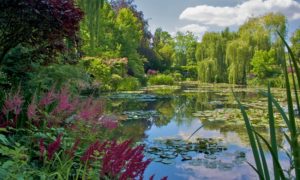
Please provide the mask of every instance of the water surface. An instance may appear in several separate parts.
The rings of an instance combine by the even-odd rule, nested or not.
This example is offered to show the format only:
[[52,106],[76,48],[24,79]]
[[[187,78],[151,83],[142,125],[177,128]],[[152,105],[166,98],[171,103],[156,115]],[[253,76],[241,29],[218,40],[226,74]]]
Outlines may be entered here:
[[[266,99],[258,93],[258,88],[249,88],[225,85],[197,84],[189,83],[191,84],[183,84],[178,87],[166,87],[162,86],[144,89],[137,92],[127,92],[107,95],[107,112],[118,115],[122,122],[118,135],[125,139],[133,139],[137,142],[146,145],[145,155],[153,160],[145,172],[145,179],[148,179],[151,175],[155,174],[156,179],[166,176],[170,179],[246,179],[258,179],[256,174],[247,162],[254,163],[243,120],[238,107],[234,99],[231,88],[246,106],[253,125],[256,129],[264,135],[268,134],[267,121]],[[273,92],[278,99],[284,106],[284,90],[277,89]],[[279,117],[277,121],[280,128],[285,128],[283,123]],[[283,137],[278,135],[278,144],[284,144]],[[288,163],[282,152],[280,156],[284,163]],[[203,127],[191,137],[190,137],[199,127]],[[267,155],[267,160],[271,163],[270,155]],[[201,149],[198,148],[204,144],[208,145]]]

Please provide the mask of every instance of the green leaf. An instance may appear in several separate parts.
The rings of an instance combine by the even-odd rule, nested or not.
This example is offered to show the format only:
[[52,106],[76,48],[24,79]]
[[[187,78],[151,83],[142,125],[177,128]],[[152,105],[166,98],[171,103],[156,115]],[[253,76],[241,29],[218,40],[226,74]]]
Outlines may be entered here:
[[5,145],[9,145],[9,141],[7,140],[6,136],[5,136],[2,134],[0,134],[0,143],[4,144]]
[[277,166],[277,170],[279,174],[282,179],[288,179],[286,178],[285,177],[284,172],[281,166],[277,156],[276,156],[274,151],[266,139],[258,133],[253,129],[252,130],[253,132],[262,139],[265,144],[269,150],[272,156],[273,162],[275,162],[276,166]]
[[232,92],[240,108],[246,127],[252,150],[256,165],[257,169],[259,173],[260,174],[264,174],[263,172],[262,165],[260,159],[260,157],[258,149],[256,144],[255,137],[252,131],[252,127],[249,119],[245,110],[244,106],[242,105],[233,91],[232,89]]
[[[278,160],[277,140],[276,142],[276,132],[274,116],[272,101],[271,92],[270,85],[268,85],[268,110],[269,120],[270,136],[272,148],[274,150],[274,154]],[[279,180],[279,177],[278,170],[274,161],[273,159],[273,163],[274,175],[275,180]]]

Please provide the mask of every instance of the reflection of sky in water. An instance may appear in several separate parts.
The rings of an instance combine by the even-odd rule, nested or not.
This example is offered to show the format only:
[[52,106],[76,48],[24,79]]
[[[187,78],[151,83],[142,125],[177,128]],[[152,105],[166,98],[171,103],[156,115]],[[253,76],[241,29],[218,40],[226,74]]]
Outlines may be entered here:
[[[173,160],[172,163],[167,165],[160,162],[152,162],[146,170],[145,175],[146,180],[155,173],[155,179],[159,179],[167,175],[170,180],[191,179],[189,180],[204,179],[215,180],[219,179],[224,180],[245,180],[258,179],[256,173],[245,161],[236,164],[235,159],[237,152],[244,152],[248,161],[254,165],[253,155],[248,143],[248,138],[245,130],[241,128],[239,124],[234,124],[228,128],[224,128],[220,131],[220,126],[212,124],[211,125],[200,129],[190,140],[194,141],[198,138],[221,138],[223,143],[228,149],[224,151],[216,153],[216,159],[196,166],[191,164],[190,161],[182,161],[180,156]],[[140,120],[136,119],[132,121],[135,125],[145,123],[148,130],[140,132],[145,134],[140,137],[147,137],[144,142],[152,144],[155,139],[177,138],[187,140],[194,131],[202,125],[201,120],[190,115],[198,111],[211,110],[215,109],[214,103],[219,102],[223,98],[225,106],[220,108],[236,108],[235,102],[230,90],[225,89],[230,94],[202,93],[198,89],[190,96],[180,95],[173,98],[165,99],[157,99],[154,101],[134,101],[134,98],[125,100],[125,103],[111,109],[122,112],[127,111],[156,111],[160,114],[165,115],[160,119],[153,118],[150,123],[146,120],[149,113],[141,116],[146,119]],[[257,93],[248,94],[244,93],[240,93],[242,100],[257,102]],[[289,167],[287,158],[282,151],[279,155],[284,167]],[[188,152],[194,159],[200,158],[205,160],[203,153]],[[228,163],[234,164],[231,169],[223,169],[217,164]],[[267,154],[266,157],[270,168],[272,168],[271,154]],[[265,102],[259,104],[263,107]],[[215,92],[221,91],[218,88]],[[131,129],[137,130],[135,127]],[[272,169],[269,173],[272,174]],[[117,102],[115,98],[113,101]],[[244,125],[242,121],[241,126]]]
[[[168,165],[156,162],[152,162],[145,172],[145,177],[146,179],[155,173],[157,179],[167,175],[169,179],[173,180],[173,179],[177,180],[184,179],[192,180],[203,179],[213,180],[217,179],[226,180],[247,180],[258,179],[256,174],[249,165],[245,162],[235,166],[230,170],[224,170],[219,168],[211,169],[213,168],[208,168],[204,165],[198,166],[191,165],[188,160],[184,162],[177,158],[172,164]],[[252,164],[255,164],[253,158],[252,152],[250,148],[245,146],[245,145],[236,133],[232,132],[228,132],[225,136],[217,130],[205,130],[205,128],[202,128],[193,136],[192,141],[199,137],[206,138],[222,138],[224,143],[228,149],[223,152],[218,154],[215,162],[232,163],[236,152],[242,151],[246,153],[247,160]],[[199,119],[196,118],[187,124],[184,123],[179,126],[173,119],[168,125],[162,127],[158,127],[153,125],[151,129],[145,132],[148,136],[146,141],[151,142],[156,139],[170,138],[174,138],[187,139],[196,129],[202,125]],[[288,167],[288,160],[283,152],[279,154],[283,164],[283,167]],[[198,158],[205,159],[202,154],[194,154],[193,159]],[[265,155],[269,164],[272,164],[270,154]]]
[[[157,179],[167,175],[169,179],[187,179],[191,180],[202,179],[208,179],[212,180],[215,179],[230,180],[234,179],[239,180],[243,180],[258,179],[255,173],[247,163],[243,163],[237,166],[235,166],[230,170],[225,170],[217,168],[208,168],[204,165],[196,166],[190,164],[188,160],[183,162],[179,157],[172,164],[168,165],[162,164],[163,163],[152,162],[145,172],[145,179],[154,174],[155,174]],[[158,127],[153,125],[151,129],[145,132],[148,136],[147,141],[151,142],[156,139],[171,138],[176,138],[187,139],[196,129],[202,125],[199,119],[195,118],[190,122],[188,124],[184,123],[179,126],[174,119],[167,125],[162,127]],[[216,160],[211,162],[223,162],[232,163],[236,152],[241,151],[245,152],[247,157],[252,157],[252,153],[250,149],[238,145],[241,144],[241,140],[239,138],[236,133],[227,133],[227,136],[225,137],[217,130],[205,130],[205,128],[201,128],[193,137],[192,140],[199,137],[208,138],[224,138],[224,141],[223,141],[228,148],[228,150],[221,153]],[[203,158],[203,153],[199,154],[193,154],[193,158]]]

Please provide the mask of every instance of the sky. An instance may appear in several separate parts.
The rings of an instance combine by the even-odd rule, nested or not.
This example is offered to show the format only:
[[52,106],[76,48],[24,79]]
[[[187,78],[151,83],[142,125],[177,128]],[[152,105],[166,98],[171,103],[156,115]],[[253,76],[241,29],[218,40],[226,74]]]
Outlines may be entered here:
[[154,32],[159,27],[173,35],[179,31],[184,32],[191,31],[201,39],[203,34],[208,31],[218,31],[222,30],[226,27],[228,27],[232,30],[237,30],[239,26],[243,24],[248,18],[262,15],[271,12],[280,12],[286,16],[288,20],[288,37],[298,28],[300,28],[300,0],[135,0],[138,10],[143,11],[145,17],[149,23],[151,32]]

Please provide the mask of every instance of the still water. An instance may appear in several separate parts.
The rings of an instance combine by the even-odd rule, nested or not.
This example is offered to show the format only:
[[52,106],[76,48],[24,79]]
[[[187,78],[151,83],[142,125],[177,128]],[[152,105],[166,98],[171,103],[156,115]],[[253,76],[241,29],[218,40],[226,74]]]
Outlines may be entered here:
[[[135,142],[146,145],[145,153],[146,157],[152,159],[152,162],[147,169],[145,173],[145,180],[155,173],[155,179],[159,179],[167,175],[169,180],[191,179],[220,179],[225,180],[230,179],[243,180],[258,179],[257,175],[247,162],[254,164],[252,153],[248,140],[244,123],[232,92],[232,89],[247,108],[248,113],[254,127],[266,137],[268,133],[267,108],[266,98],[259,94],[257,88],[234,87],[226,85],[196,84],[191,83],[187,84],[182,84],[178,87],[172,87],[162,86],[147,88],[137,92],[127,92],[115,94],[110,94],[106,96],[107,106],[107,112],[118,116],[122,121],[118,136],[127,139],[133,139]],[[284,128],[284,124],[277,114],[278,133],[278,143],[284,145],[283,137],[280,134],[280,129]],[[284,107],[284,100],[283,96],[285,91],[278,89],[273,92]],[[288,165],[288,160],[281,151],[279,156],[284,164]],[[267,153],[267,162],[272,163],[269,155]]]

